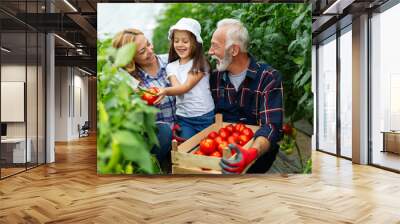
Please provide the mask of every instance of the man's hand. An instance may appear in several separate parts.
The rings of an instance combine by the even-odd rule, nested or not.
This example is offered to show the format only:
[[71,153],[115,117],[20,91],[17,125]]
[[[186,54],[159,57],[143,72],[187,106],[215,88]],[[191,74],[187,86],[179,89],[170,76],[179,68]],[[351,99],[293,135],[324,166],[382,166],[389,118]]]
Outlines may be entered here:
[[267,138],[262,136],[259,136],[255,138],[252,145],[251,144],[251,148],[254,148],[258,150],[259,155],[262,155],[267,152],[270,148],[271,144]]
[[222,158],[220,162],[220,166],[222,167],[222,173],[225,174],[239,174],[252,162],[256,159],[258,158],[258,153],[257,149],[253,148],[247,149],[247,150],[239,146],[233,144],[229,144],[229,148],[234,150],[236,154],[237,154],[235,159],[228,159]]

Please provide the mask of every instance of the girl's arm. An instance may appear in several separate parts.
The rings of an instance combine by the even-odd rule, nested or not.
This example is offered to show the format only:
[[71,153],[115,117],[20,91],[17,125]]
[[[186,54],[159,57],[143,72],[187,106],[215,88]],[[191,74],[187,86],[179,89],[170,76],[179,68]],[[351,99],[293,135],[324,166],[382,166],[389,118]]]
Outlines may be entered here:
[[197,73],[192,73],[188,74],[188,76],[186,80],[183,84],[180,83],[176,77],[177,76],[171,76],[169,77],[172,87],[168,87],[164,89],[165,93],[165,95],[172,96],[181,95],[189,91],[203,78],[204,74],[204,73],[199,72]]
[[168,78],[170,82],[172,87],[180,86],[181,84],[178,79],[177,79],[175,75],[172,75],[168,76]]
[[158,98],[154,103],[154,104],[158,104],[165,96],[172,96],[181,95],[189,91],[203,78],[204,74],[205,73],[199,72],[197,73],[192,73],[188,74],[187,80],[182,84],[180,84],[180,83],[174,75],[170,76],[169,79],[171,83],[172,87],[168,87],[160,90],[158,94]]

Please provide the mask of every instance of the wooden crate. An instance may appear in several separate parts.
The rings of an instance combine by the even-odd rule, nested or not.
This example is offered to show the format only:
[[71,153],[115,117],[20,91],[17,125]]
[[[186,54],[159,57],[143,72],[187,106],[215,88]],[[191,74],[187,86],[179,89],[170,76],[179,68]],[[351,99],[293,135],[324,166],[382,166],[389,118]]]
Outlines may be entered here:
[[[219,164],[221,158],[208,156],[198,155],[192,153],[199,149],[199,144],[201,140],[207,137],[210,132],[214,131],[218,132],[219,129],[226,126],[231,123],[223,122],[222,114],[216,114],[215,119],[215,123],[210,126],[179,145],[177,143],[175,140],[172,143],[171,160],[172,158],[172,174],[222,174],[221,168]],[[229,158],[232,156],[229,149],[225,149],[223,153],[223,158]],[[259,129],[259,126],[247,125],[245,126],[252,129],[254,133]],[[252,138],[243,148],[249,148],[253,142]],[[248,168],[252,165],[250,164]],[[243,173],[247,172],[245,170]]]

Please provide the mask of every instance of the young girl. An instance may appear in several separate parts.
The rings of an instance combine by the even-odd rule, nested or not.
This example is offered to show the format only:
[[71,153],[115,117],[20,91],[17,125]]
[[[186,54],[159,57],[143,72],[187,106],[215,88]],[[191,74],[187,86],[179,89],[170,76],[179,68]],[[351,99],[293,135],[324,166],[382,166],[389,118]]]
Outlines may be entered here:
[[175,25],[170,28],[168,37],[171,42],[169,53],[169,63],[166,68],[167,76],[171,83],[172,87],[163,88],[158,95],[160,96],[156,102],[160,101],[165,96],[176,96],[176,114],[178,124],[181,126],[181,137],[187,139],[214,123],[214,103],[211,94],[209,83],[209,74],[210,66],[204,55],[201,35],[200,37],[201,29],[200,24],[196,20],[188,18],[182,18]]

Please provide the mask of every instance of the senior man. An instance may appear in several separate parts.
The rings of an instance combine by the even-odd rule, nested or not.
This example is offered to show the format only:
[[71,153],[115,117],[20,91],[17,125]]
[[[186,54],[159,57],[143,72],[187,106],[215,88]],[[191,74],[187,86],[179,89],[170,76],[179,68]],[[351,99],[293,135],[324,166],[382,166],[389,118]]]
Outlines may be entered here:
[[254,136],[255,140],[249,149],[244,149],[239,146],[229,145],[239,153],[236,159],[222,159],[220,164],[224,174],[240,173],[255,160],[254,164],[247,170],[247,173],[266,173],[272,165],[276,157],[279,147],[277,143],[282,138],[282,133],[281,129],[283,120],[283,96],[282,77],[279,72],[267,64],[258,62],[247,51],[249,40],[248,31],[240,21],[233,19],[224,19],[218,22],[216,31],[213,34],[211,41],[211,46],[208,53],[217,61],[217,69],[210,77],[210,86],[215,105],[215,112],[223,114],[224,121],[237,123],[240,122],[247,124],[261,126]]

